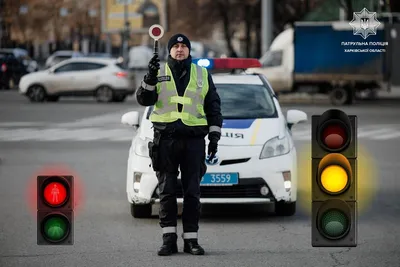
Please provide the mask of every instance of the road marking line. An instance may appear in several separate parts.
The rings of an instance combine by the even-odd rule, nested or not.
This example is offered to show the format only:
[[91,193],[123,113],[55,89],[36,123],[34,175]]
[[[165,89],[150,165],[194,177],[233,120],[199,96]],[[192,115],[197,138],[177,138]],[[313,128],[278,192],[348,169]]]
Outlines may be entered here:
[[41,130],[35,129],[25,128],[21,129],[17,129],[13,130],[14,129],[2,130],[0,133],[0,140],[11,141],[12,141],[33,140],[37,138],[41,131]]
[[26,140],[49,141],[66,141],[70,140],[79,141],[90,141],[99,140],[124,141],[131,140],[134,135],[130,129],[111,129],[95,128],[73,129],[57,128],[59,129],[37,129],[25,128],[23,129],[12,129],[4,130],[0,132],[0,141],[22,141]]
[[[359,138],[375,140],[380,140],[391,139],[395,138],[400,137],[400,129],[396,129],[390,128],[383,129],[379,126],[380,130],[379,128],[378,130],[376,126],[367,127],[369,126],[361,128],[358,129],[357,137]],[[293,131],[293,139],[296,140],[300,140],[302,141],[307,140],[311,140],[311,130],[307,130],[309,131]]]
[[[0,141],[6,142],[8,141],[12,142],[33,140],[40,141],[95,141],[97,140],[115,142],[127,142],[132,140],[137,133],[130,128],[119,128],[115,127],[111,128],[105,127],[88,127],[83,128],[49,128],[45,129],[29,128],[0,128]],[[373,128],[367,126],[359,129],[358,138],[373,140],[383,140],[400,138],[400,129],[390,128],[382,129],[380,126]],[[292,131],[292,136],[293,140],[302,141],[311,141],[311,129],[298,131]]]
[[105,130],[99,129],[91,135],[84,135],[76,137],[74,140],[79,141],[100,140],[104,139],[105,140],[112,140],[115,138],[124,139],[120,141],[130,140],[132,137],[132,135],[130,135],[130,132],[124,129],[112,129],[104,131]]
[[0,127],[26,127],[33,126],[40,127],[44,126],[49,125],[49,123],[43,122],[0,122]]
[[375,140],[384,140],[393,139],[399,137],[400,137],[400,132],[398,131],[397,131],[390,133],[381,135],[373,136],[375,137],[370,137],[370,139]]
[[307,135],[309,136],[293,136],[293,140],[300,141],[311,141],[311,135]]
[[69,127],[90,126],[101,126],[105,124],[106,123],[120,123],[122,115],[128,112],[133,111],[139,111],[136,109],[126,109],[128,110],[123,110],[116,112],[103,114],[101,115],[95,116],[79,119],[75,121],[66,123],[55,124],[54,126],[59,127]]
[[392,131],[394,130],[392,129],[383,129],[369,130],[365,130],[361,128],[357,130],[359,131],[358,132],[357,136],[358,138],[363,137],[378,136],[378,135]]
[[292,135],[300,136],[311,135],[311,131],[309,128],[308,130],[299,131],[295,131],[291,132],[294,134]]

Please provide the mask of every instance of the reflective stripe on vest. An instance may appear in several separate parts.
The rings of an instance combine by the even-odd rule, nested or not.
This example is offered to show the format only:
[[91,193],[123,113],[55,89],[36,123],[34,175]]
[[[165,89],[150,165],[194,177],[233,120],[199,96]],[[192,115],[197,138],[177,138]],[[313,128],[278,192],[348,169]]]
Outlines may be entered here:
[[[190,126],[203,126],[208,125],[205,113],[204,112],[204,100],[207,93],[209,85],[208,82],[208,74],[206,69],[195,64],[191,64],[190,79],[188,84],[182,97],[178,95],[174,79],[171,71],[168,65],[166,64],[160,67],[160,73],[171,77],[170,81],[159,82],[157,85],[158,100],[150,117],[150,121],[155,122],[162,122],[166,123],[173,122],[179,119],[181,119],[184,124]],[[182,112],[178,112],[178,104],[183,104]]]

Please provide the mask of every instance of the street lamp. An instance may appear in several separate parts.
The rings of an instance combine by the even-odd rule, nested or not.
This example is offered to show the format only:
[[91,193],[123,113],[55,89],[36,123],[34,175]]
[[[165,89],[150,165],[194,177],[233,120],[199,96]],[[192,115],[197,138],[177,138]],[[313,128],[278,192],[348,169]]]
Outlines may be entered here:
[[132,4],[132,0],[120,0],[120,4],[124,4],[124,28],[122,32],[122,37],[123,43],[122,50],[123,54],[122,55],[124,59],[124,64],[127,65],[129,50],[130,29],[129,15],[128,10],[128,5]]
[[90,10],[89,8],[88,14],[90,18],[90,47],[91,45],[90,50],[91,52],[95,52],[97,44],[96,45],[97,41],[95,39],[95,32],[94,28],[95,26],[93,22],[93,18],[94,20],[97,16],[97,10],[92,8]]

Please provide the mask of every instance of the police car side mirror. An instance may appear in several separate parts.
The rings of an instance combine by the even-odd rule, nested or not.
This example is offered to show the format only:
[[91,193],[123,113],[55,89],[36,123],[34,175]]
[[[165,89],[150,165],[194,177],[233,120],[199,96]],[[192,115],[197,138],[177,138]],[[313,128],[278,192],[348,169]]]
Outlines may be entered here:
[[139,126],[139,112],[135,111],[131,111],[131,112],[126,113],[122,116],[121,121],[122,124],[135,127],[136,128],[140,127]]
[[287,115],[287,123],[290,130],[294,124],[296,124],[307,121],[307,115],[305,112],[298,110],[288,110]]

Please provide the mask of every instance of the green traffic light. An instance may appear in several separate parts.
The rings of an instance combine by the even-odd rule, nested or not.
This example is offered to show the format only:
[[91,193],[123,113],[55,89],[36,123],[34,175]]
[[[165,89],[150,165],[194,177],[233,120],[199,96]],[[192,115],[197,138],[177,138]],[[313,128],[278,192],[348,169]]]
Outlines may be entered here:
[[44,235],[47,240],[51,242],[59,242],[65,239],[69,232],[69,223],[67,219],[63,216],[61,215],[50,215],[49,217],[45,219],[43,227]]
[[334,239],[338,239],[345,235],[349,230],[349,219],[342,211],[335,209],[329,209],[322,215],[321,220],[321,230],[324,235],[328,238]]

